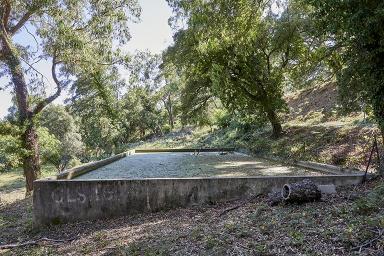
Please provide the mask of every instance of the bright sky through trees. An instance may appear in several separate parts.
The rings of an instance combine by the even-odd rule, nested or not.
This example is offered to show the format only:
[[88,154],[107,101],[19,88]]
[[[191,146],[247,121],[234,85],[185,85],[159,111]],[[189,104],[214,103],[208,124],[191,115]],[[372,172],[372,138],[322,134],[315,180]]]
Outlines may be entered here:
[[[171,29],[168,25],[168,19],[171,15],[171,10],[165,0],[158,1],[150,0],[139,0],[142,9],[141,22],[137,24],[130,25],[130,29],[132,38],[127,44],[125,50],[132,52],[136,50],[145,50],[147,49],[153,53],[159,53],[172,43],[172,33]],[[11,106],[11,97],[12,99],[11,91],[12,87],[4,91],[0,91],[0,118],[4,117],[7,113],[8,108]],[[40,61],[42,62],[35,64],[35,68],[45,76],[49,80],[48,85],[53,84],[51,76],[51,62]],[[36,47],[33,37],[29,35],[25,29],[17,35],[17,43],[29,44],[33,47]],[[0,87],[9,82],[9,78],[0,78]],[[56,100],[55,103],[62,102],[66,96],[64,92],[61,97]],[[49,87],[47,92],[50,93]]]

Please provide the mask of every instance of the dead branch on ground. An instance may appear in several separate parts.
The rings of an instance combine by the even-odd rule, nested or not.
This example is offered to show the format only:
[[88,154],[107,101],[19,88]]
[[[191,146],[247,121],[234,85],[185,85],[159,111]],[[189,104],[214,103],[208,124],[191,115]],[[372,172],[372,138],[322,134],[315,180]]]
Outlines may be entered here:
[[20,247],[29,246],[33,246],[43,244],[44,242],[52,245],[56,245],[61,243],[70,242],[76,239],[76,237],[68,239],[61,240],[57,239],[52,239],[44,237],[37,240],[33,240],[17,243],[8,244],[0,245],[0,250],[9,249]]

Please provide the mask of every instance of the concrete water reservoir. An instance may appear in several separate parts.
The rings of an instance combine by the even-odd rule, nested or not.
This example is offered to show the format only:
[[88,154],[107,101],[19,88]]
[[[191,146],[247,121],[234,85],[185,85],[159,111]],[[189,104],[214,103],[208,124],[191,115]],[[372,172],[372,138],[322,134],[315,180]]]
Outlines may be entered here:
[[333,175],[301,167],[289,166],[276,162],[236,152],[232,149],[165,149],[161,150],[138,150],[125,153],[100,161],[84,165],[67,171],[49,179],[38,180],[34,184],[33,207],[35,225],[53,224],[126,215],[201,204],[214,203],[239,199],[259,194],[267,193],[280,188],[287,183],[309,178],[318,184],[332,184],[337,185],[356,184],[362,181],[362,174],[347,174]]

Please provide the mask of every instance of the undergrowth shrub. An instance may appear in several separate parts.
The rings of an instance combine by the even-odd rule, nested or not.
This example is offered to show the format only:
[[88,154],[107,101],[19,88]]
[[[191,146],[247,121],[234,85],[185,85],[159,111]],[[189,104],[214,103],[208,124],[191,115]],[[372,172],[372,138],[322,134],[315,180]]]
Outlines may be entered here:
[[384,184],[381,184],[374,189],[366,196],[359,199],[354,203],[353,210],[355,213],[362,214],[371,214],[379,211],[380,209],[384,207]]

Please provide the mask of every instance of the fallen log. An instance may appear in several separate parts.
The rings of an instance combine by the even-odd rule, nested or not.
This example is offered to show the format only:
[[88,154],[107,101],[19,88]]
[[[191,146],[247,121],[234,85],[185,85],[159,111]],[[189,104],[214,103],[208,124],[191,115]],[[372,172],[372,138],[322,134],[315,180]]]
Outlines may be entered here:
[[268,199],[267,201],[269,206],[275,206],[279,204],[283,201],[282,194],[282,192],[280,191],[276,191],[278,192],[273,192],[268,194]]
[[299,182],[288,184],[286,184],[283,186],[281,194],[284,201],[288,203],[300,203],[317,201],[317,200],[321,199],[321,192],[315,183],[308,179]]

